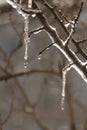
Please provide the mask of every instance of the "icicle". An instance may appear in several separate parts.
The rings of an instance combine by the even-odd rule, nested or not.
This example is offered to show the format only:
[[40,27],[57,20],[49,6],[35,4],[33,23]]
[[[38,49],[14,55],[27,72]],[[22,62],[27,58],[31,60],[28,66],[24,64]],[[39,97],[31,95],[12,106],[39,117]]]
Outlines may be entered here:
[[32,6],[32,0],[28,0],[28,8],[31,8]]
[[36,18],[36,14],[32,14],[33,19],[35,16]]
[[65,93],[66,81],[66,76],[68,71],[72,68],[73,64],[72,62],[70,63],[66,66],[63,68],[62,75],[63,76],[62,79],[63,80],[62,83],[62,87],[61,100],[61,110],[64,110],[64,105],[65,97]]
[[30,40],[29,35],[28,37],[29,25],[29,15],[26,15],[26,17],[24,17],[24,43],[25,47],[24,58],[25,62],[24,60],[24,68],[26,69],[28,66],[28,48]]
[[[30,39],[29,35],[28,37],[29,27],[29,15],[26,14],[24,18],[24,40],[25,48],[24,61],[25,59],[24,64],[24,68],[27,69],[28,67],[28,50]],[[32,8],[32,0],[28,0],[28,8]]]
[[64,110],[64,106],[65,96],[65,92],[66,80],[66,71],[63,71],[63,76],[62,81],[63,79],[62,83],[62,87],[61,100],[61,110]]

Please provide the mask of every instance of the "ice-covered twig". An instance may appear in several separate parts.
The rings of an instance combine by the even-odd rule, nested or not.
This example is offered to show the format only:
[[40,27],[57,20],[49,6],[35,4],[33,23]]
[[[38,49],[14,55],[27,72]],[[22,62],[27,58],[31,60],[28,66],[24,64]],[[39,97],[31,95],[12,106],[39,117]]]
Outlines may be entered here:
[[74,21],[69,20],[62,12],[60,9],[58,12],[62,18],[63,22],[66,22],[71,24],[72,26],[73,22]]
[[61,17],[67,22],[71,24],[71,25],[75,23],[76,24],[77,23],[79,18],[82,11],[83,6],[84,2],[81,2],[81,5],[78,12],[76,16],[74,16],[74,21],[69,20],[61,11],[61,10],[58,11]]
[[44,27],[42,26],[40,27],[35,29],[30,32],[29,31],[29,36],[31,36],[33,34],[37,34],[44,30]]
[[40,12],[41,11],[33,9],[29,8],[32,6],[31,5],[27,5],[30,7],[27,9],[22,6],[23,5],[19,3],[11,0],[7,0],[7,1],[12,7],[16,9],[18,13],[22,15],[24,18],[26,14],[36,14]]
[[22,8],[21,11],[22,9],[23,13],[29,14],[33,15],[31,14],[36,14],[40,12],[40,10],[30,9],[26,9]]
[[63,18],[64,16],[64,18],[66,21],[67,22],[70,24],[71,28],[69,35],[63,43],[64,46],[68,45],[69,41],[70,39],[71,41],[71,36],[72,38],[74,31],[75,33],[75,27],[78,22],[78,20],[80,16],[82,9],[83,5],[83,1],[81,4],[81,6],[78,13],[77,14],[73,21],[67,19],[61,12],[60,10],[59,13],[60,13]]

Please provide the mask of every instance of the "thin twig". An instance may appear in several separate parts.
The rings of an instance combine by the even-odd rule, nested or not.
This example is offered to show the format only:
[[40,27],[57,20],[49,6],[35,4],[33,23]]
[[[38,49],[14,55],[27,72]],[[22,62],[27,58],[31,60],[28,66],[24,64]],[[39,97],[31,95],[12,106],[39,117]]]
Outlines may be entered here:
[[22,76],[26,76],[24,75],[30,76],[30,75],[39,73],[50,74],[58,75],[58,72],[51,70],[30,70],[32,71],[23,72],[12,74],[1,76],[0,77],[0,81],[5,81],[15,78]]
[[39,56],[40,55],[45,51],[51,47],[52,47],[54,43],[52,43],[46,47],[41,51],[39,52]]

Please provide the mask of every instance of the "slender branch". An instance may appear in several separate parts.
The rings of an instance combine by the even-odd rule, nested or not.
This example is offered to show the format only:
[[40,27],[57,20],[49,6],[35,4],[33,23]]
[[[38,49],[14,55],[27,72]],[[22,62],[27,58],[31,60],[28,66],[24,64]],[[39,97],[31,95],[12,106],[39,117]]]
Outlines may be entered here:
[[82,39],[78,41],[75,42],[78,44],[80,44],[87,41],[87,38],[83,38],[85,39]]
[[23,72],[12,74],[0,76],[0,81],[5,81],[15,78],[22,76],[26,76],[24,75],[31,76],[33,74],[42,73],[47,74],[51,74],[58,75],[58,72],[51,70],[30,70],[32,71],[24,72]]
[[40,55],[45,51],[51,47],[54,46],[52,45],[56,43],[52,43],[46,47],[41,51],[39,52],[39,56]]

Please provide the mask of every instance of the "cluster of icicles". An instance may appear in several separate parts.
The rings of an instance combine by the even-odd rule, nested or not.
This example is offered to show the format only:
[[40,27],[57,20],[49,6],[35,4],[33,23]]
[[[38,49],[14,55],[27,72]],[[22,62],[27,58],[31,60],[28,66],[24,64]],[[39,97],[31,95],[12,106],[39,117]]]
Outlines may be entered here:
[[[25,71],[28,67],[28,47],[30,42],[30,38],[28,34],[29,30],[29,17],[30,15],[23,12],[22,9],[22,0],[7,0],[7,1],[12,7],[16,9],[18,13],[22,15],[24,19],[24,41],[25,49],[24,53],[25,51],[24,56],[24,65]],[[72,68],[74,68],[84,80],[87,84],[87,79],[79,68],[74,64],[72,64],[73,62],[64,50],[57,44],[55,42],[52,36],[45,30],[44,30],[49,36],[52,42],[53,44],[54,42],[53,46],[57,47],[58,49],[59,50],[63,53],[68,60],[69,62],[69,64],[63,68],[62,86],[61,101],[61,109],[64,110],[64,106],[65,94],[66,78],[66,75],[68,71]],[[67,42],[69,41],[71,36],[72,36],[73,31],[73,27],[72,25],[74,24],[71,24],[71,27],[72,27],[71,30],[70,34],[66,40],[64,41],[62,41],[63,46],[66,46]],[[74,54],[75,58],[80,62],[80,64],[84,65],[83,66],[87,64],[87,61],[85,62],[80,61],[78,57]],[[32,8],[32,0],[28,0],[28,3],[27,8],[30,9]],[[49,25],[52,30],[56,31],[56,29]],[[41,58],[41,54],[39,54],[38,59],[39,61]],[[64,25],[67,27],[70,25],[70,23]],[[35,33],[39,33],[38,31]],[[49,48],[50,47],[46,48],[49,49]]]
[[[16,9],[19,14],[21,14],[24,19],[24,35],[23,33],[24,39],[24,44],[25,48],[24,55],[24,69],[27,70],[28,68],[28,49],[30,41],[30,38],[28,34],[29,30],[29,17],[30,15],[25,13],[21,10],[22,8],[22,0],[17,1],[19,0],[7,0],[7,1],[12,7]],[[30,9],[32,8],[32,0],[28,0],[28,4],[27,8]],[[61,108],[63,111],[64,106],[63,108],[64,101],[64,100],[65,99],[61,98]],[[38,56],[38,60],[42,59],[41,58],[41,54],[39,55]],[[50,36],[50,35],[46,30],[47,35],[48,34],[52,41],[52,38]],[[35,34],[38,33],[37,31]]]

